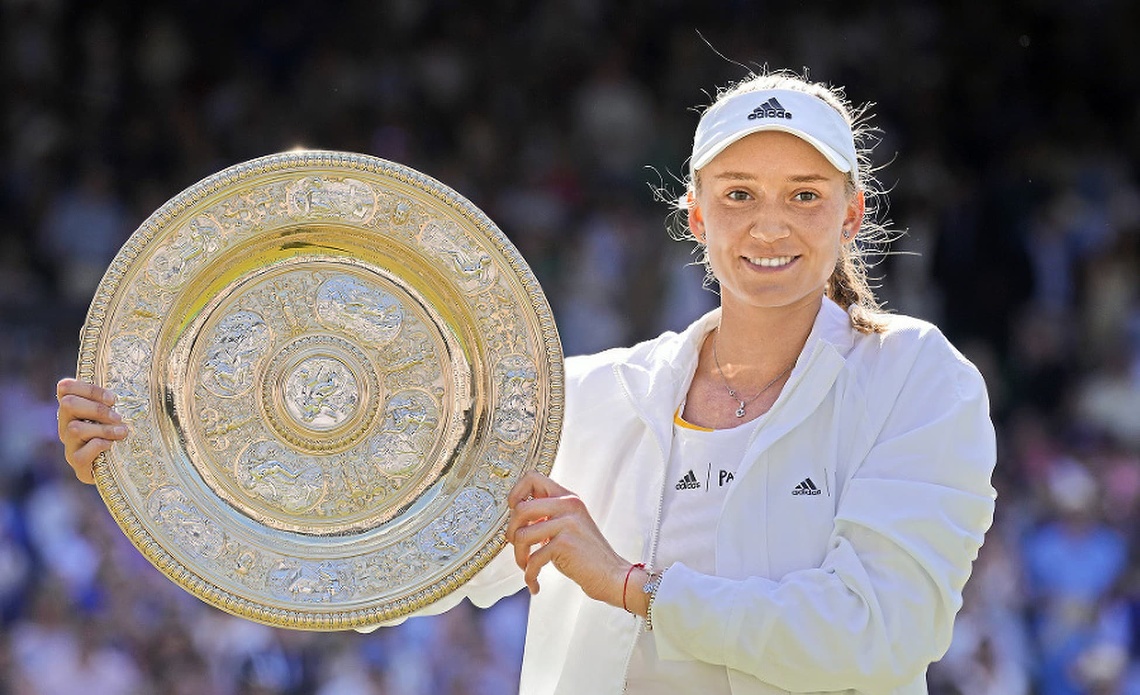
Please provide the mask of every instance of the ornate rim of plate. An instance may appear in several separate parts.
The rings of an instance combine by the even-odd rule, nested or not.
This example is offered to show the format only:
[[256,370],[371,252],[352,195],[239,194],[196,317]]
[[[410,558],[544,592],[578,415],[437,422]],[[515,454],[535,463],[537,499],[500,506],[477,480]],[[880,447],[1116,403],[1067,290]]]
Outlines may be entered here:
[[468,200],[429,176],[390,161],[354,153],[301,150],[262,157],[230,167],[189,187],[151,215],[125,243],[98,286],[81,334],[77,376],[113,390],[132,437],[99,457],[94,470],[98,489],[119,526],[148,560],[189,593],[234,615],[282,628],[336,630],[374,625],[416,611],[455,590],[489,562],[505,543],[508,491],[528,469],[549,473],[560,437],[563,413],[562,349],[549,305],[529,266],[494,223]]

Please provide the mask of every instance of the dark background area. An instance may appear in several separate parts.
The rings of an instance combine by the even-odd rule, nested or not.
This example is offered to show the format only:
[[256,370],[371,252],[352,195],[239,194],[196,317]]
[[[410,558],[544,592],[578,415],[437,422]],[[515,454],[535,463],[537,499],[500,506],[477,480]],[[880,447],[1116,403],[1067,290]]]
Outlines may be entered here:
[[987,377],[1000,438],[998,518],[977,563],[950,652],[930,672],[932,694],[1140,693],[1140,576],[1136,562],[1140,453],[1140,58],[1135,43],[1140,11],[1128,1],[797,3],[567,0],[563,2],[94,2],[6,0],[0,14],[0,693],[288,693],[515,693],[527,599],[520,595],[484,612],[467,607],[369,635],[300,633],[268,628],[227,616],[196,601],[148,565],[109,518],[95,490],[74,482],[55,436],[54,381],[74,372],[78,332],[101,274],[129,234],[163,202],[210,173],[253,157],[300,146],[364,152],[415,167],[463,193],[497,222],[535,270],[553,306],[567,354],[587,352],[679,328],[715,303],[686,247],[668,238],[669,207],[658,193],[678,194],[698,114],[718,86],[745,77],[745,67],[809,69],[812,79],[845,86],[852,102],[872,102],[882,139],[875,152],[898,240],[877,270],[889,308],[936,321]]

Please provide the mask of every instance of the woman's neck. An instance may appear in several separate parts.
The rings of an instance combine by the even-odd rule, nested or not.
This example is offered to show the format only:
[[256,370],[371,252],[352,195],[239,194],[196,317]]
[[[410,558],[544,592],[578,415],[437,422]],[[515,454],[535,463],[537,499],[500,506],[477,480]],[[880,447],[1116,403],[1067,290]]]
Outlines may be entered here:
[[810,301],[796,307],[766,308],[737,304],[723,297],[720,325],[702,343],[697,369],[688,392],[683,417],[690,423],[716,429],[731,428],[758,418],[772,407],[790,376],[790,372],[809,335],[820,307],[821,297],[812,308]]
[[765,376],[786,368],[796,360],[810,334],[822,302],[821,296],[813,302],[809,301],[795,306],[770,308],[744,305],[730,300],[722,301],[721,321],[715,340],[721,367],[730,378],[734,375],[742,381],[762,380]]

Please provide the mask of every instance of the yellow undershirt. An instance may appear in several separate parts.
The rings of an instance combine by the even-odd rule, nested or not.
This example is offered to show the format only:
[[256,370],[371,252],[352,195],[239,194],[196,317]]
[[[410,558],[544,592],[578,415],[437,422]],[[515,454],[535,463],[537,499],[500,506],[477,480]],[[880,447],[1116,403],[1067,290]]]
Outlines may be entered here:
[[704,432],[710,432],[714,431],[713,429],[700,426],[687,422],[682,418],[681,413],[684,406],[684,402],[677,409],[674,416],[674,424],[680,427],[687,429]]

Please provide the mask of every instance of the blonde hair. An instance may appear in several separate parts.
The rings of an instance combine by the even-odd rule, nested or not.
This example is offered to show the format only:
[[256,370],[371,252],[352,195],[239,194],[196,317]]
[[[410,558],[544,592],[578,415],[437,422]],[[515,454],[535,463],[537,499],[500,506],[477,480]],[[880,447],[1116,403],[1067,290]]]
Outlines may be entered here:
[[[868,273],[868,257],[882,253],[891,236],[884,223],[876,221],[880,201],[883,197],[873,173],[870,154],[877,139],[868,123],[870,105],[855,107],[849,103],[843,89],[811,81],[792,72],[782,71],[755,73],[740,81],[719,90],[713,104],[736,94],[771,89],[795,90],[815,96],[836,109],[851,127],[859,166],[847,175],[848,195],[863,194],[866,208],[856,243],[842,244],[838,260],[825,289],[826,295],[847,311],[854,328],[864,333],[881,333],[887,328],[884,311],[871,286]],[[687,214],[693,197],[699,186],[699,174],[691,169],[686,181],[687,194],[679,199],[674,238],[696,243],[700,262],[706,269],[706,283],[714,281],[706,247],[688,227]]]

